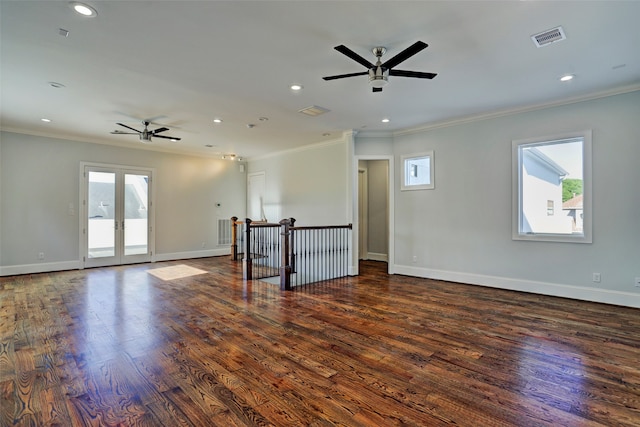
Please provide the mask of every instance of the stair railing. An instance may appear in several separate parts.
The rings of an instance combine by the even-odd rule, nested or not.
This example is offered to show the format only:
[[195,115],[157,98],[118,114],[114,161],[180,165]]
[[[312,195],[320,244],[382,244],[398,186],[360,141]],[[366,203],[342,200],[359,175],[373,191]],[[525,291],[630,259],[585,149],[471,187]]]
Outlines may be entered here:
[[[326,280],[347,276],[350,253],[352,225],[322,226],[312,226],[296,227],[294,218],[283,219],[278,224],[252,221],[249,217],[243,221],[238,221],[237,217],[232,217],[232,240],[231,255],[233,260],[238,260],[238,236],[244,235],[243,250],[243,279],[250,280],[279,276],[280,288],[288,291],[295,287]],[[244,233],[238,233],[237,229],[238,225],[244,225]]]

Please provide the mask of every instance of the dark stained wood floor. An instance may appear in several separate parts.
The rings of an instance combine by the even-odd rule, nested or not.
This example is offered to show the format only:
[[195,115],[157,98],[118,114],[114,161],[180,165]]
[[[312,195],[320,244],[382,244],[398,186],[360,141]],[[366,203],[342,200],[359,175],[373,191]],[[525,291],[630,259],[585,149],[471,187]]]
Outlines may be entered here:
[[[361,275],[286,293],[265,282],[242,282],[240,264],[223,257],[0,278],[0,425],[93,426],[340,426],[640,426],[640,310],[385,274],[386,263],[364,262]],[[204,270],[204,274],[164,281],[147,272],[178,264]]]

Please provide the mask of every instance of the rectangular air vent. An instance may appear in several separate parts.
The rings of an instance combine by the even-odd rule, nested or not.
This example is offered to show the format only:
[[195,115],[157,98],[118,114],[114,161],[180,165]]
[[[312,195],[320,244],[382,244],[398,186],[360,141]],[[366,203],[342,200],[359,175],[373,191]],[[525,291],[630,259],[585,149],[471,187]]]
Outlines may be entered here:
[[328,109],[314,105],[303,109],[299,110],[300,113],[305,114],[311,116],[318,116],[325,113],[330,111]]
[[541,47],[566,39],[566,37],[562,27],[557,27],[538,34],[532,35],[531,38],[537,47]]
[[231,245],[231,219],[218,219],[218,245]]

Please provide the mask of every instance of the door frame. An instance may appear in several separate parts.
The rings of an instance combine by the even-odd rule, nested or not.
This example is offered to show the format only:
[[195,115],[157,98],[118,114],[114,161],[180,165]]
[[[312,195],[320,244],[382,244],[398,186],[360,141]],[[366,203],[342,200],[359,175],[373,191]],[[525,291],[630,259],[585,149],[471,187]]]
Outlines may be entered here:
[[[266,214],[264,208],[264,194],[266,191],[266,175],[265,171],[260,171],[247,174],[247,178],[246,207],[245,217],[249,217],[252,221],[261,221],[266,219]],[[254,177],[262,177],[263,188],[260,197],[260,218],[251,218],[250,216],[251,214],[250,209],[252,208],[251,203],[252,190],[251,189],[251,179]]]
[[368,260],[368,180],[368,168],[363,168],[359,166],[358,175],[358,230],[359,234],[358,257],[359,260]]
[[[352,181],[353,195],[353,201],[352,205],[354,210],[353,217],[352,247],[358,252],[359,240],[359,188],[358,182],[359,168],[359,161],[376,160],[387,160],[388,164],[388,247],[388,274],[394,274],[395,258],[395,215],[394,206],[395,204],[394,155],[355,155],[353,158],[352,172],[353,171]],[[355,257],[354,274],[358,275],[358,261],[360,254],[358,253]]]
[[88,268],[86,256],[87,252],[87,231],[85,227],[87,214],[87,179],[85,175],[86,168],[91,168],[104,169],[123,172],[123,176],[127,173],[143,172],[148,174],[149,178],[148,189],[149,187],[148,224],[148,245],[149,259],[144,260],[131,258],[128,261],[116,263],[111,265],[122,265],[130,263],[143,262],[156,262],[155,239],[155,201],[156,197],[155,182],[155,177],[156,173],[155,168],[151,168],[142,166],[135,166],[103,163],[87,162],[80,162],[79,173],[79,220],[78,224],[79,228],[79,263],[80,269]]

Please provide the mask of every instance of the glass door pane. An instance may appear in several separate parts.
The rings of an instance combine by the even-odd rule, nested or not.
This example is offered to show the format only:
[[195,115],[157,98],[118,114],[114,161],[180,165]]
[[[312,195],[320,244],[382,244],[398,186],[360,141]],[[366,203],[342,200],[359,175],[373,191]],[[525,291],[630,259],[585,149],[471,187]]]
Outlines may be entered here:
[[87,234],[88,240],[88,259],[110,257],[114,257],[116,253],[116,221],[115,200],[116,188],[115,184],[117,175],[113,172],[88,171],[88,178],[87,212],[88,224]]
[[148,186],[149,176],[146,174],[138,174],[124,173],[124,256],[148,254],[148,209],[149,205]]

